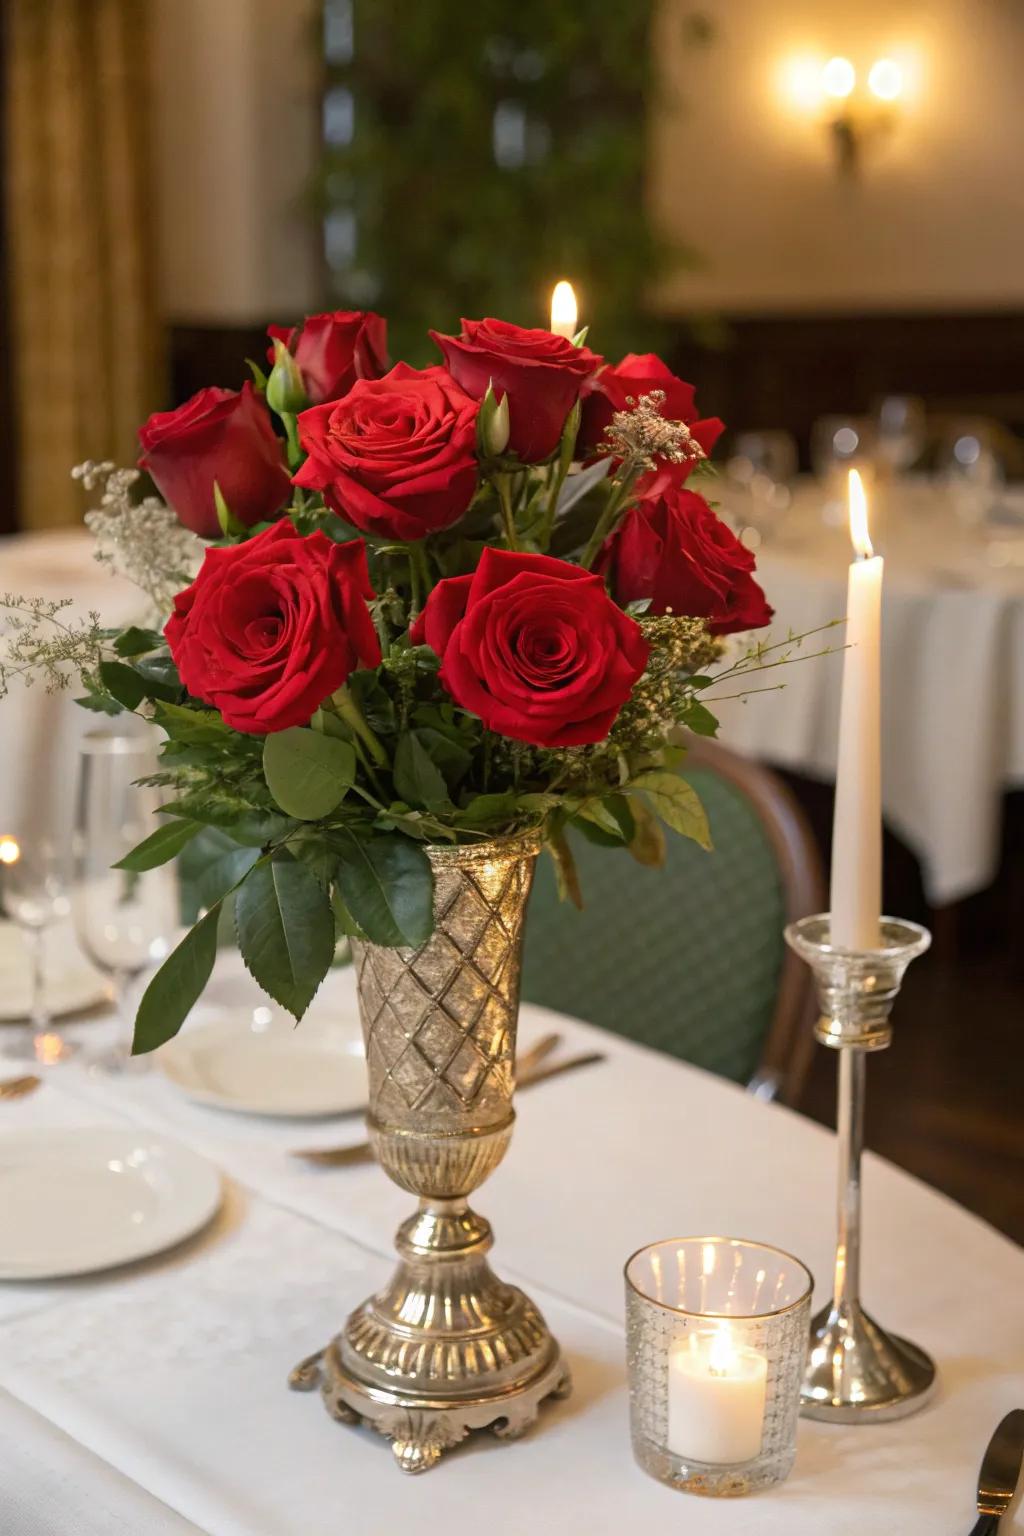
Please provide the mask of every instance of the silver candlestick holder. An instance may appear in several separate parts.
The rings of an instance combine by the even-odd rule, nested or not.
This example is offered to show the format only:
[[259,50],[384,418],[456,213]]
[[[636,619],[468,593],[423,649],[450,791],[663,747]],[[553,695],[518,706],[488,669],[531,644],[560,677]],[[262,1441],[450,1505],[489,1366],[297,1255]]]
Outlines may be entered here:
[[819,1042],[838,1051],[838,1214],[833,1300],[812,1319],[809,1361],[802,1391],[801,1412],[808,1418],[841,1423],[880,1422],[904,1417],[923,1407],[935,1383],[935,1364],[916,1344],[886,1333],[862,1308],[860,1297],[861,1163],[867,1054],[889,1046],[892,1035],[890,1012],[909,962],[929,948],[930,932],[915,923],[882,917],[879,948],[862,951],[841,948],[830,943],[830,914],[819,914],[788,925],[785,940],[813,969],[822,1013],[814,1032]]

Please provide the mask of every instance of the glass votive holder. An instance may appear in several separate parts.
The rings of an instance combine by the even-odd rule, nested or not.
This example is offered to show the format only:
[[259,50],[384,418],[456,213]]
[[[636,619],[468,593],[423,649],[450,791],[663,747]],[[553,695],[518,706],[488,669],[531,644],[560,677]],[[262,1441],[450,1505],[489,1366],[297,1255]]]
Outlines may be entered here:
[[712,1496],[741,1495],[783,1481],[793,1465],[801,1387],[808,1349],[812,1275],[799,1260],[776,1248],[741,1239],[700,1237],[665,1240],[639,1250],[626,1263],[627,1349],[632,1442],[636,1460],[643,1469],[668,1486]]

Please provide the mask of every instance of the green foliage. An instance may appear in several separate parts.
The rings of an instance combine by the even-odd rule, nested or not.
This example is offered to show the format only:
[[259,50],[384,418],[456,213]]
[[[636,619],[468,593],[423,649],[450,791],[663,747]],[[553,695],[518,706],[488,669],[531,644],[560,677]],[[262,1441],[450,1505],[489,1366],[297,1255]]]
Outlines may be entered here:
[[551,285],[568,275],[577,287],[594,346],[612,356],[656,347],[660,330],[642,310],[643,297],[669,260],[686,260],[688,253],[658,244],[644,216],[648,109],[657,89],[649,35],[654,0],[583,0],[553,6],[549,0],[478,0],[454,9],[444,0],[353,0],[353,56],[329,65],[327,84],[346,87],[354,97],[352,140],[326,149],[318,186],[323,209],[354,217],[355,247],[335,268],[335,300],[347,307],[373,308],[388,316],[391,352],[416,364],[437,360],[425,328],[457,331],[460,316],[498,315],[525,325],[547,326]]
[[153,869],[168,862],[182,851],[188,842],[202,830],[201,825],[182,819],[177,819],[164,824],[130,851],[114,867],[137,873]]
[[136,1017],[132,1049],[133,1054],[144,1054],[157,1048],[175,1035],[209,980],[216,959],[219,906],[215,906],[189,931],[150,981],[140,1003]]
[[266,738],[263,754],[263,768],[268,788],[279,807],[290,816],[311,821],[324,818],[337,808],[353,783],[356,766],[355,750],[349,742],[303,728],[294,728],[274,733]]
[[338,834],[337,843],[341,856],[338,872],[338,885],[344,906],[363,933],[373,942],[390,946],[403,945],[416,946],[426,941],[433,928],[432,898],[433,880],[430,865],[424,852],[413,842],[401,836],[378,836],[365,840],[351,833]]
[[328,899],[316,878],[305,865],[283,852],[255,864],[239,885],[235,898],[235,924],[239,948],[247,968],[261,987],[297,1019],[302,1017],[330,966],[334,952],[335,938],[334,917]]

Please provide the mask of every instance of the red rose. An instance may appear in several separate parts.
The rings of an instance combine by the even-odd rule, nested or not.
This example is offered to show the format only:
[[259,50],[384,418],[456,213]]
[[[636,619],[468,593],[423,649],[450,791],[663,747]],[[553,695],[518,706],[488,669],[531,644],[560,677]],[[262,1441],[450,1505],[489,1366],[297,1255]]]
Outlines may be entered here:
[[646,664],[649,648],[637,624],[610,601],[600,577],[549,556],[513,553],[486,547],[474,575],[444,579],[436,586],[410,634],[414,644],[426,643],[441,657],[440,681],[457,704],[479,716],[488,730],[542,747],[563,747],[603,741]]
[[[654,354],[628,354],[619,364],[605,367],[585,386],[578,446],[580,454],[592,453],[605,441],[604,430],[611,422],[614,412],[627,409],[627,396],[635,400],[653,390],[662,390],[666,396],[659,413],[666,418],[684,422],[706,455],[710,454],[725,425],[717,418],[699,419],[694,406],[695,388],[672,373],[665,363]],[[676,479],[681,478],[677,468]]]
[[343,400],[311,408],[298,416],[299,440],[309,456],[294,478],[294,484],[322,491],[333,510],[356,527],[380,537],[411,542],[456,523],[466,510],[477,488],[476,421],[479,407],[439,365],[418,371],[401,362],[380,380],[358,380]]
[[[387,369],[387,322],[374,312],[337,311],[306,317],[301,327],[268,326],[268,335],[285,343],[298,365],[309,400],[314,404],[338,399],[349,391],[358,378],[379,378]],[[273,365],[274,351],[272,346],[267,353],[268,361]]]
[[707,619],[711,632],[719,635],[766,626],[774,615],[753,575],[755,559],[699,494],[675,486],[659,499],[642,501],[629,512],[605,546],[599,568],[610,572],[612,588],[620,604],[651,598],[651,613],[670,613]]
[[240,392],[215,387],[205,388],[175,410],[152,414],[138,434],[143,453],[138,462],[149,473],[164,498],[187,528],[207,539],[221,536],[212,490],[216,480],[232,514],[247,527],[274,516],[290,497],[290,484],[280,441],[275,434],[266,410],[247,381]]
[[496,319],[462,320],[462,334],[457,338],[430,331],[456,381],[476,400],[482,400],[491,381],[498,398],[507,395],[510,409],[510,434],[507,451],[516,454],[524,463],[539,463],[556,452],[566,418],[578,398],[583,383],[604,361],[585,347],[574,347],[569,340],[545,330],[527,329]]
[[372,596],[363,542],[334,543],[320,530],[304,538],[285,520],[242,544],[210,548],[193,584],[175,597],[173,613],[163,631],[187,692],[218,709],[227,724],[237,731],[260,735],[307,723],[319,705],[341,686],[356,667],[376,667],[382,654],[366,601]]

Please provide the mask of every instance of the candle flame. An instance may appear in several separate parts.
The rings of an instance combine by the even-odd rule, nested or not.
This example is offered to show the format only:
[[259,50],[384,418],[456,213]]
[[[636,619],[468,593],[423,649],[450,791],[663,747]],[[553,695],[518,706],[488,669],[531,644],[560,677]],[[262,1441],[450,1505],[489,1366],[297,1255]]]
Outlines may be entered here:
[[736,1367],[736,1352],[728,1326],[722,1322],[712,1337],[708,1352],[708,1367],[711,1374],[717,1376],[728,1376]]
[[855,468],[848,471],[848,501],[850,534],[852,543],[858,557],[862,559],[872,558],[873,548],[869,535],[866,497],[860,474]]
[[571,283],[565,280],[560,280],[555,285],[551,300],[551,331],[571,339],[576,332],[578,313],[576,297]]
[[0,839],[0,863],[7,865],[12,865],[20,859],[20,847],[16,839],[9,835],[2,835]]

